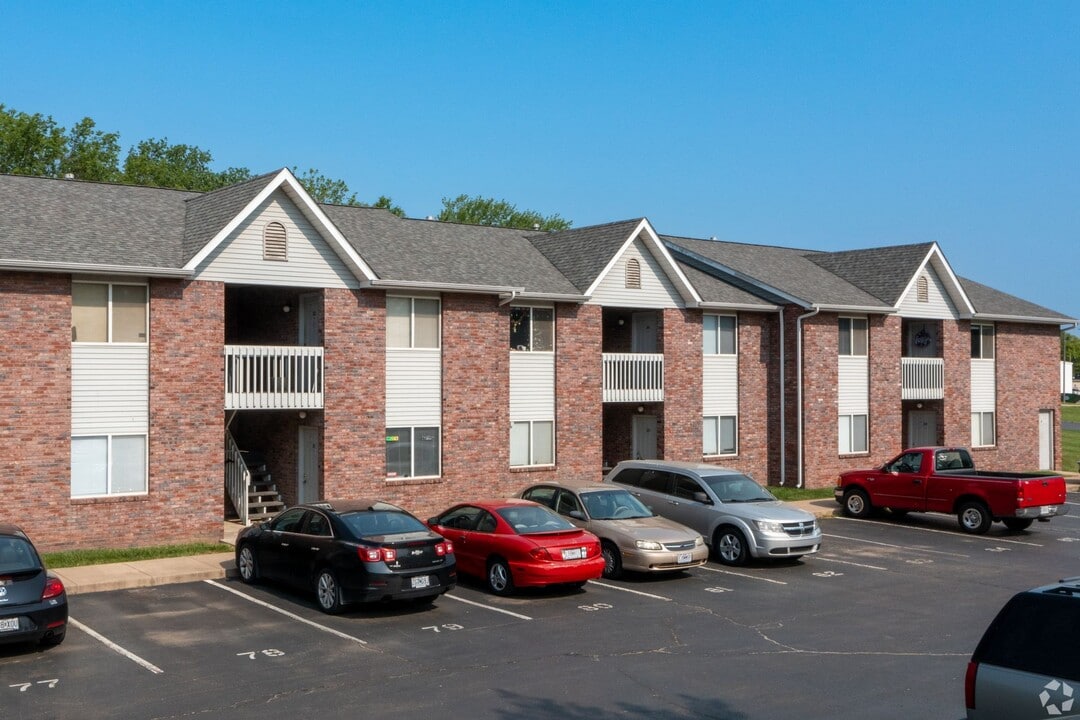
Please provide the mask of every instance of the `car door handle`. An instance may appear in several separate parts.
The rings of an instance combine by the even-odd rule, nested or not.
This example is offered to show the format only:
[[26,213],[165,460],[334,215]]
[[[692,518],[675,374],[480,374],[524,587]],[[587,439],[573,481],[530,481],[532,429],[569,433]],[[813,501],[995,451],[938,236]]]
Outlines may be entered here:
[[668,504],[677,506],[681,504],[676,500],[668,500]]
[[920,485],[922,484],[922,480],[920,479],[913,479],[912,483],[915,485]]
[[287,542],[281,542],[280,545],[281,547],[285,547],[285,548],[289,547],[289,543]]

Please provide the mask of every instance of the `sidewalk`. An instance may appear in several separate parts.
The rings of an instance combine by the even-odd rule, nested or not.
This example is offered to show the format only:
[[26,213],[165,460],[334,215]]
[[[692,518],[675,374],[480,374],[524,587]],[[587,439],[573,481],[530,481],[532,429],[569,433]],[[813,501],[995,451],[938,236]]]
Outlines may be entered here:
[[[230,521],[223,524],[222,552],[195,556],[57,569],[53,571],[62,580],[69,595],[113,590],[139,588],[168,584],[238,577],[232,548],[241,526]],[[840,513],[840,505],[832,498],[797,501],[789,504],[804,509],[818,517],[828,517]],[[1080,473],[1063,472],[1069,492],[1080,492]]]

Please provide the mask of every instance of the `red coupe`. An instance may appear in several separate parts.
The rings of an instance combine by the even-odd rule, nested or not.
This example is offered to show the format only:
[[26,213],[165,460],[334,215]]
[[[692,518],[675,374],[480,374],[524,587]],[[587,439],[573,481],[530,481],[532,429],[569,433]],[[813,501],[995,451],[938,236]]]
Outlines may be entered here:
[[517,587],[571,584],[580,587],[588,580],[601,578],[605,565],[598,537],[578,528],[542,505],[519,499],[506,499],[457,504],[428,522],[432,529],[453,543],[459,572],[486,578],[489,589],[496,595],[509,594]]

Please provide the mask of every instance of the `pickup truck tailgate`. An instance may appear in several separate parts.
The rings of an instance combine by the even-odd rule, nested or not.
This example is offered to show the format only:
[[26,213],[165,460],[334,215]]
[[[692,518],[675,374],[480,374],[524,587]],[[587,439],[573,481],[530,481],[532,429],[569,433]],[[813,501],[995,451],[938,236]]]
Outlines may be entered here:
[[1017,508],[1040,506],[1059,505],[1066,503],[1066,487],[1063,477],[1047,476],[1020,480],[1018,491]]

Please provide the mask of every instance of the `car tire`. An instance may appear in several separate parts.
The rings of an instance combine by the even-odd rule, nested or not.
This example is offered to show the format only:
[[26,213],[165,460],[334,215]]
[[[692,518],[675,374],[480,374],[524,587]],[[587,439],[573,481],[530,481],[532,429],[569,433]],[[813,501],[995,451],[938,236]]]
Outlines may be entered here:
[[341,611],[342,606],[341,597],[341,588],[333,571],[329,569],[324,569],[319,572],[316,581],[316,594],[318,605],[323,612],[329,614],[336,614]]
[[863,490],[859,488],[854,488],[847,491],[844,496],[843,509],[845,514],[850,517],[861,519],[867,518],[872,514],[873,510],[868,494]]
[[745,537],[739,529],[729,526],[718,528],[714,536],[713,549],[719,561],[723,564],[731,566],[741,566],[746,564],[749,554]]
[[614,544],[607,542],[602,543],[601,553],[605,562],[603,577],[609,579],[617,579],[622,573],[622,566],[621,553]]
[[40,641],[40,645],[48,647],[54,647],[59,645],[64,641],[66,634],[66,627],[65,629],[43,637]]
[[500,596],[510,595],[513,591],[514,585],[511,572],[508,563],[501,558],[493,558],[488,562],[487,571],[487,582],[489,590],[494,594]]
[[258,566],[253,552],[249,543],[240,547],[237,558],[237,568],[241,579],[244,583],[251,584],[257,582],[259,578]]
[[1032,525],[1034,519],[1024,518],[1006,518],[1002,520],[1004,524],[1009,530],[1016,531],[1021,531],[1025,530]]
[[958,523],[963,531],[970,534],[985,534],[991,526],[993,520],[986,505],[979,501],[967,501],[960,506],[957,515]]

